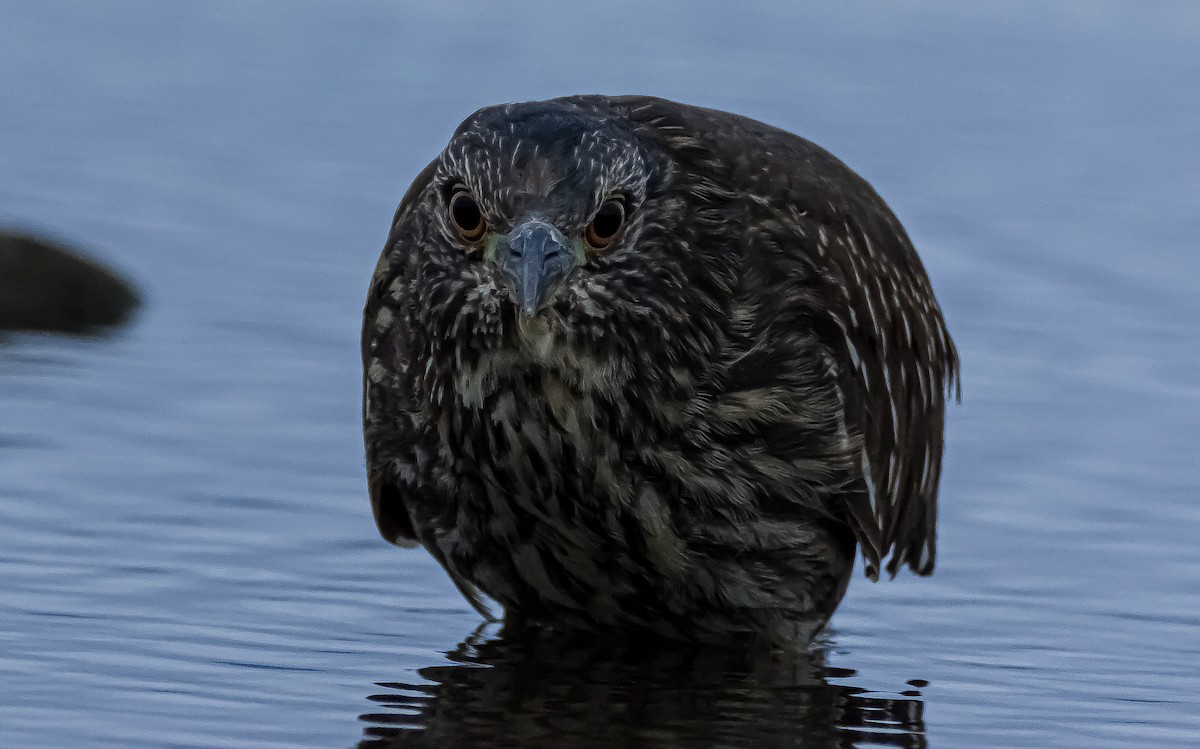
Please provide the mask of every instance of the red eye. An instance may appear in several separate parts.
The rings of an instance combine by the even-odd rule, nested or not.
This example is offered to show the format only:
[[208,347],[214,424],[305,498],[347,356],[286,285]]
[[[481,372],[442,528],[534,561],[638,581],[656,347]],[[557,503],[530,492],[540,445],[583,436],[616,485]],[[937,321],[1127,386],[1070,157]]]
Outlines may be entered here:
[[487,228],[486,222],[476,200],[464,189],[458,189],[451,195],[448,205],[448,211],[452,223],[462,239],[468,242],[476,242],[483,236]]
[[610,245],[624,224],[625,212],[623,202],[617,199],[610,199],[601,206],[587,228],[585,236],[589,245],[596,249],[604,249]]

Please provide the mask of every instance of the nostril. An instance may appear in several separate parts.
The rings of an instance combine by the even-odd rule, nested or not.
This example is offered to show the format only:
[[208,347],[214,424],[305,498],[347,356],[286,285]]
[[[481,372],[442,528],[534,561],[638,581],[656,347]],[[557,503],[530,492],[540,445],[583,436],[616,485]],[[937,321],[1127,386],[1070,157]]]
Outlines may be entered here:
[[502,252],[506,262],[520,264],[531,263],[544,268],[546,263],[561,264],[570,257],[570,252],[564,241],[565,239],[553,226],[540,222],[531,222],[517,228],[509,237],[506,248]]

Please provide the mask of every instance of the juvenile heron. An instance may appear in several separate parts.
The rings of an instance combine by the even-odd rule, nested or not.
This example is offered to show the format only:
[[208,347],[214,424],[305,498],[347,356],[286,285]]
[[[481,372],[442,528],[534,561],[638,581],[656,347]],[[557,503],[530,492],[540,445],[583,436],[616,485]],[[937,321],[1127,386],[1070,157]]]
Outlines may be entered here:
[[420,173],[401,202],[369,289],[363,329],[364,425],[370,497],[378,528],[387,541],[428,549],[474,606],[487,616],[480,591],[502,605],[509,620],[569,630],[645,630],[676,639],[723,642],[750,639],[781,643],[809,636],[825,623],[846,591],[858,546],[870,579],[906,564],[922,576],[933,571],[945,398],[957,381],[957,355],[923,266],[900,223],[868,183],[827,152],[800,137],[741,116],[645,97],[578,96],[482,109],[462,123],[443,152]]

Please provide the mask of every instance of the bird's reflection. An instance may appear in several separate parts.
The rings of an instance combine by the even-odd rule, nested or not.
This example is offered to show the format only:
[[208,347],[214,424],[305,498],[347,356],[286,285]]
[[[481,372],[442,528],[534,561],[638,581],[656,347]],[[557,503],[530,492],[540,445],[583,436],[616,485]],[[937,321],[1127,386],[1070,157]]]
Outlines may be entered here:
[[688,747],[745,746],[851,747],[860,745],[925,747],[923,703],[917,690],[885,695],[835,683],[853,676],[853,671],[827,668],[821,648],[796,655],[741,654],[652,643],[620,645],[572,642],[530,636],[490,638],[477,634],[447,655],[449,663],[419,670],[426,684],[382,682],[369,698],[377,706],[360,718],[369,724],[359,748],[417,746],[613,747],[618,746]]

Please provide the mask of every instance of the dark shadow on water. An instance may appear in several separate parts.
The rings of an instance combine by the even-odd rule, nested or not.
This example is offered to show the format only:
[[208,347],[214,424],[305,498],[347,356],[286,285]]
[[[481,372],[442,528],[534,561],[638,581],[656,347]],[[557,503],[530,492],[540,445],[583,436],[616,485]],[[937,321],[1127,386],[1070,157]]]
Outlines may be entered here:
[[426,683],[379,682],[379,690],[368,697],[377,707],[359,718],[368,724],[359,749],[394,747],[608,747],[631,746],[664,747],[853,747],[858,746],[925,747],[924,704],[917,690],[887,696],[831,682],[854,676],[854,671],[827,668],[822,650],[789,656],[750,655],[654,643],[616,648],[558,641],[470,638],[447,656],[449,663],[419,670]]

